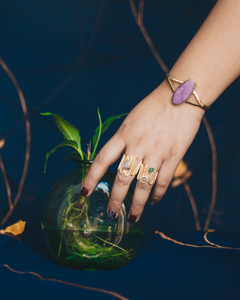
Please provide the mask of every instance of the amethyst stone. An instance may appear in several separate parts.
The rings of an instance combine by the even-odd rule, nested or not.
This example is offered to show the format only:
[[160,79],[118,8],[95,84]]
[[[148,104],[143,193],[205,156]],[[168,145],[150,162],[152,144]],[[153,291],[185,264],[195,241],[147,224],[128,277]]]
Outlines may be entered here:
[[172,98],[172,102],[174,105],[178,105],[182,103],[187,100],[190,95],[191,95],[193,91],[195,86],[195,82],[192,80],[188,80],[181,84],[176,90]]

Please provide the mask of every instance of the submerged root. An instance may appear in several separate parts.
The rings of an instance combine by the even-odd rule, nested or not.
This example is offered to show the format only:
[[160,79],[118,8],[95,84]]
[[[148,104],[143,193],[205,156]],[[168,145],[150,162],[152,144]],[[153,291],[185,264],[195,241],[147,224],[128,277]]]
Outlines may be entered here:
[[[130,260],[133,256],[133,249],[129,250],[126,250],[115,244],[101,237],[96,234],[96,228],[90,224],[88,216],[88,207],[86,203],[80,206],[79,205],[79,201],[71,203],[70,199],[71,197],[71,193],[69,193],[68,204],[70,205],[63,211],[62,218],[63,226],[63,230],[61,234],[60,242],[58,254],[59,259],[62,249],[63,249],[62,244],[65,243],[65,248],[69,255],[65,260],[71,260],[78,261],[84,258],[91,259],[103,263],[107,263],[113,261],[120,264],[123,261]],[[86,237],[83,232],[78,231],[79,229],[79,224],[85,222],[86,226],[84,231],[90,232],[86,239]]]

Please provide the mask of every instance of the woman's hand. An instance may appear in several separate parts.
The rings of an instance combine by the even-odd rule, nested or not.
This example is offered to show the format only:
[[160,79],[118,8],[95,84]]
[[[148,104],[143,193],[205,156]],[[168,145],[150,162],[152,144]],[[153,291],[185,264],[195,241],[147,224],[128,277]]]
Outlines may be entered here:
[[[114,163],[124,152],[133,157],[137,157],[149,166],[159,171],[155,185],[152,186],[147,183],[137,182],[128,218],[129,222],[133,223],[138,221],[142,213],[145,204],[149,198],[150,205],[157,204],[161,199],[165,193],[171,181],[177,167],[194,138],[199,128],[204,111],[200,108],[185,103],[175,107],[171,102],[172,91],[165,80],[160,86],[138,104],[128,115],[116,133],[99,152],[83,182],[82,194],[85,196],[91,194],[99,181],[110,165]],[[125,175],[118,172],[115,179],[108,206],[108,216],[113,219],[117,217],[134,176],[125,176]]]
[[[200,108],[185,103],[175,107],[171,102],[172,92],[167,82],[165,81],[135,107],[126,118],[117,132],[101,150],[95,159],[83,183],[82,194],[86,196],[91,194],[101,177],[111,164],[117,160],[124,152],[133,157],[137,157],[149,166],[159,171],[156,183],[153,187],[147,183],[137,182],[128,218],[130,222],[138,221],[147,200],[154,204],[160,201],[167,189],[178,165],[197,133],[204,111]],[[170,72],[171,76],[183,81],[193,78],[197,84],[196,92],[205,105],[211,105],[221,94],[240,74],[240,40],[239,36],[240,20],[240,2],[235,0],[223,0],[217,2],[212,11],[200,29],[176,62]],[[111,219],[117,217],[133,177],[124,175],[118,172],[113,187],[108,206],[108,214]],[[194,102],[194,96],[190,96],[189,101]]]

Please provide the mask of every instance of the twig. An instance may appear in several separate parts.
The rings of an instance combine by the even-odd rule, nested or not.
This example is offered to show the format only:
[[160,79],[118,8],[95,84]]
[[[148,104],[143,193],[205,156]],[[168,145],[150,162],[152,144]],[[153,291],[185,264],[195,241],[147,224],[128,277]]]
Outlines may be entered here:
[[212,152],[212,196],[211,203],[207,217],[204,227],[204,231],[207,231],[211,220],[214,208],[215,208],[217,191],[217,154],[216,147],[212,131],[210,126],[208,122],[206,117],[204,115],[203,120],[203,122],[206,128],[210,143]]
[[12,203],[11,190],[8,178],[6,172],[2,159],[1,154],[0,156],[0,168],[2,172],[4,180],[6,186],[7,192],[8,201],[10,209],[11,209],[13,205]]
[[188,195],[192,208],[194,216],[195,222],[196,227],[197,231],[201,231],[201,226],[199,220],[198,211],[195,200],[192,194],[189,184],[186,182],[183,183],[183,184],[186,191]]
[[13,210],[17,204],[21,195],[23,187],[26,177],[29,163],[30,153],[31,134],[30,133],[30,123],[25,99],[22,91],[17,80],[11,71],[2,59],[0,57],[0,64],[12,81],[17,92],[19,96],[22,108],[26,126],[26,144],[25,159],[22,173],[19,185],[17,194],[12,204],[10,207],[8,212],[0,224],[0,225],[4,225],[10,216],[12,214]]
[[30,274],[35,276],[41,280],[44,281],[49,281],[56,282],[74,287],[80,288],[83,289],[90,290],[107,294],[115,297],[122,300],[130,300],[126,298],[115,292],[110,291],[98,288],[91,287],[78,284],[65,281],[57,279],[49,278],[44,278],[39,274],[35,272],[24,272],[15,270],[8,265],[6,264],[5,264],[0,265],[0,266],[5,267],[11,271],[15,273],[22,274]]
[[144,0],[140,1],[139,8],[139,13],[137,13],[137,10],[135,5],[134,0],[129,0],[130,2],[131,9],[135,20],[141,31],[147,43],[156,59],[161,67],[166,74],[167,72],[168,74],[169,70],[163,61],[155,47],[144,25],[143,24],[143,14]]

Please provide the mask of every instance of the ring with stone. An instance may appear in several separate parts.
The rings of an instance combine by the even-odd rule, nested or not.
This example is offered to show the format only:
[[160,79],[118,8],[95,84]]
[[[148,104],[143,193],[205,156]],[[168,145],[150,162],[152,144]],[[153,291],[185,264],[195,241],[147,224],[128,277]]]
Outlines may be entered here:
[[142,161],[137,157],[133,158],[133,156],[131,156],[125,153],[123,156],[119,165],[118,168],[119,173],[126,175],[124,176],[130,176],[128,175],[134,176],[136,175],[142,163]]
[[158,172],[158,170],[157,170],[152,167],[148,167],[146,163],[142,163],[140,167],[139,172],[137,178],[137,180],[142,182],[143,183],[148,183],[149,185],[153,185],[155,182],[157,178]]

